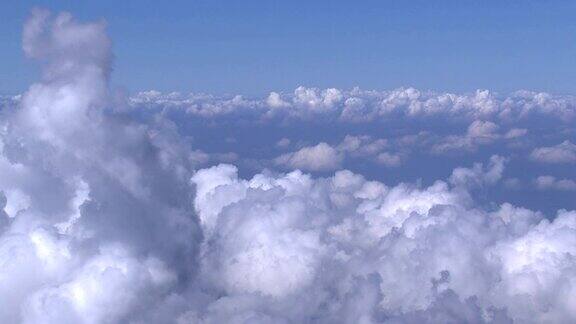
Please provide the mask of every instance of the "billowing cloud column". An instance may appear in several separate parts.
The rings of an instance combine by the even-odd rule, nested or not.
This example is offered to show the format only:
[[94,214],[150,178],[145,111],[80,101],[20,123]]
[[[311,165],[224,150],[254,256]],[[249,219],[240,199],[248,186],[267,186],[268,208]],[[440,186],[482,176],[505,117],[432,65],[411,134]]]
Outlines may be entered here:
[[40,62],[42,69],[42,81],[29,87],[17,110],[8,113],[1,136],[0,187],[3,193],[2,233],[0,239],[0,291],[3,301],[0,305],[0,323],[87,323],[122,322],[134,317],[135,313],[155,304],[173,289],[180,286],[194,273],[197,245],[200,235],[192,210],[190,185],[191,167],[187,153],[177,140],[168,140],[167,136],[175,135],[164,124],[144,125],[134,123],[115,109],[108,88],[111,59],[110,44],[103,23],[78,23],[68,14],[52,16],[47,11],[35,10],[25,26],[23,43],[26,55]]

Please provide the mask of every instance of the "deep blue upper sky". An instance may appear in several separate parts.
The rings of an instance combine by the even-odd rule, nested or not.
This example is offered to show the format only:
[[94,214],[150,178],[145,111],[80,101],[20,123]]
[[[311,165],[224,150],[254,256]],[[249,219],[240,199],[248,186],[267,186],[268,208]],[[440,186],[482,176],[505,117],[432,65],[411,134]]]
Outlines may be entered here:
[[2,0],[0,7],[0,94],[12,94],[22,92],[36,76],[35,68],[22,56],[20,41],[22,25],[32,6],[45,7],[53,11],[68,10],[82,20],[106,19],[116,54],[114,83],[133,91],[153,89],[164,91],[227,93],[261,95],[272,90],[291,91],[299,85],[326,87],[379,89],[406,86],[443,91],[467,92],[479,88],[505,92],[521,89],[539,90],[557,93],[576,93],[576,1],[501,1],[426,0],[398,1],[237,1],[233,0],[171,1],[32,1]]

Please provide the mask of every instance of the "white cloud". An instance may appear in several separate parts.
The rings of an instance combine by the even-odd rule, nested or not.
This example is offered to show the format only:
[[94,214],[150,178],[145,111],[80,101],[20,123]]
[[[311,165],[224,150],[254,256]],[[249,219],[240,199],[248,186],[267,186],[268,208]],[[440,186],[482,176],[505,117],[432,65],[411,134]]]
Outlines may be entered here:
[[531,152],[530,156],[533,160],[544,163],[572,163],[576,162],[576,145],[567,140],[557,145],[548,147],[540,147],[535,149]]
[[563,123],[570,123],[576,116],[576,98],[569,96],[553,96],[552,94],[521,91],[505,96],[498,96],[486,90],[481,90],[468,94],[462,94],[427,92],[411,88],[402,88],[384,91],[361,90],[357,88],[350,90],[329,88],[325,90],[300,86],[293,93],[283,94],[271,92],[267,97],[253,100],[233,100],[233,98],[194,94],[183,96],[153,92],[142,92],[131,98],[131,105],[152,107],[159,106],[185,110],[189,113],[207,118],[234,114],[240,111],[254,113],[264,116],[272,115],[300,119],[306,119],[319,113],[323,120],[358,123],[368,123],[382,121],[397,116],[413,119],[441,116],[452,119],[479,120],[495,122],[515,122],[527,119],[533,116],[546,116],[554,118]]
[[283,137],[285,138],[280,139],[276,144],[276,146],[280,148],[284,148],[288,147],[291,143],[291,140],[287,138]]
[[289,103],[283,101],[279,93],[275,92],[271,92],[266,100],[266,103],[272,108],[285,108],[289,106]]
[[[199,194],[196,199],[231,202],[225,207],[220,205],[216,214],[209,208],[200,207],[197,213],[216,215],[218,225],[205,244],[207,274],[226,296],[226,303],[214,302],[202,318],[226,321],[259,313],[273,321],[290,320],[304,321],[311,317],[328,322],[343,318],[358,320],[362,318],[394,317],[403,322],[430,320],[439,316],[447,321],[462,321],[471,316],[486,320],[496,317],[524,322],[567,321],[574,318],[570,297],[576,284],[564,279],[573,275],[576,240],[572,239],[576,230],[576,213],[561,212],[553,223],[538,213],[504,204],[494,214],[468,206],[463,192],[451,189],[441,181],[426,189],[402,185],[390,189],[346,171],[340,171],[332,178],[312,179],[298,172],[278,177],[257,175],[251,180],[240,180],[233,173],[219,189],[206,196]],[[482,177],[491,182],[498,178],[500,161],[495,157]],[[233,194],[226,186],[243,187],[244,195]],[[327,305],[331,311],[320,311]],[[218,173],[218,168],[208,171]]]
[[528,133],[528,130],[523,128],[512,128],[514,129],[510,129],[504,136],[504,138],[509,139],[518,138],[524,136]]
[[489,163],[486,167],[480,163],[475,163],[472,168],[465,168],[461,167],[454,169],[449,179],[450,182],[456,186],[464,186],[468,188],[481,187],[485,185],[492,185],[498,182],[502,177],[507,160],[500,156],[491,156]]
[[499,129],[498,125],[492,122],[488,121],[481,121],[477,120],[470,124],[467,131],[467,136],[474,139],[478,140],[482,142],[490,142],[494,140],[494,139],[498,137],[497,133]]
[[340,167],[343,158],[342,154],[331,146],[323,142],[322,142],[314,146],[305,147],[295,152],[284,154],[275,159],[275,163],[288,168],[305,170],[306,171],[327,171],[334,170]]
[[108,88],[111,54],[103,23],[79,23],[68,14],[52,16],[46,11],[36,9],[24,27],[24,48],[27,55],[42,62],[43,80],[31,86],[19,102],[19,109],[6,112],[2,117],[3,129],[0,135],[0,189],[6,198],[0,235],[0,293],[8,301],[0,305],[0,323],[84,323],[121,322],[164,298],[165,294],[179,285],[180,278],[191,272],[200,236],[188,198],[192,189],[188,181],[195,163],[189,157],[189,151],[168,123],[160,121],[144,125],[127,119],[123,112],[108,108],[112,100]]
[[537,189],[542,190],[558,190],[569,191],[576,190],[576,182],[572,180],[566,179],[557,179],[552,176],[538,176],[534,181]]
[[356,136],[350,135],[346,135],[340,143],[334,146],[322,142],[314,146],[305,147],[295,152],[287,153],[277,157],[274,161],[276,164],[289,169],[300,169],[306,171],[326,171],[335,170],[341,167],[344,160],[365,159],[389,167],[396,167],[400,166],[403,158],[404,152],[392,152],[385,151],[389,146],[387,139],[374,139],[370,136],[364,135]]
[[296,105],[308,108],[313,111],[319,111],[332,109],[338,103],[342,100],[343,96],[340,90],[332,88],[320,91],[314,88],[306,88],[300,85],[294,92],[294,102]]
[[467,128],[466,134],[462,135],[450,135],[443,138],[439,138],[437,143],[432,147],[432,152],[440,154],[457,151],[474,151],[478,149],[478,147],[493,144],[498,141],[503,139],[508,141],[519,138],[527,134],[528,130],[516,128],[511,129],[505,133],[501,133],[498,125],[490,121],[475,120]]
[[388,141],[385,139],[374,139],[368,135],[356,136],[346,135],[342,141],[338,146],[338,149],[351,155],[355,157],[361,157],[372,156],[379,153],[383,150],[388,147]]
[[401,163],[401,158],[399,155],[395,154],[391,154],[387,152],[379,153],[375,160],[379,163],[389,167],[396,167],[400,165]]

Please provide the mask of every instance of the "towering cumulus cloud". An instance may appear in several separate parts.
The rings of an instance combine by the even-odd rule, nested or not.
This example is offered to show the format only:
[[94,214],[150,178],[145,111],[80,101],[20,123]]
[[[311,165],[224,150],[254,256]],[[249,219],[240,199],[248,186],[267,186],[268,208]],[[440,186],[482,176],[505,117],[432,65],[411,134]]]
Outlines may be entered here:
[[170,132],[160,132],[161,125],[149,126],[132,123],[115,110],[108,88],[111,58],[110,43],[102,23],[88,24],[77,23],[68,13],[52,17],[48,12],[36,10],[24,27],[24,48],[26,55],[40,62],[43,72],[42,81],[31,86],[16,110],[7,112],[3,121],[0,164],[1,184],[4,206],[0,243],[0,323],[115,323],[134,319],[145,309],[158,304],[168,293],[192,278],[196,270],[198,245],[201,235],[193,215],[189,180],[191,167],[186,152],[178,147],[178,143],[168,139]]
[[[201,169],[199,164],[211,160],[210,154],[194,148],[200,142],[190,140],[167,112],[150,113],[111,93],[109,82],[111,67],[111,46],[103,23],[78,23],[68,14],[55,15],[36,9],[25,25],[23,44],[26,55],[42,65],[42,80],[2,109],[0,135],[0,323],[480,323],[567,323],[576,321],[576,211],[560,210],[551,216],[507,203],[486,202],[487,192],[502,182],[519,184],[520,180],[505,176],[510,157],[495,154],[477,163],[464,162],[443,178],[426,184],[416,180],[390,185],[342,168],[345,160],[367,158],[377,161],[383,170],[400,167],[410,157],[406,147],[425,140],[426,133],[403,137],[396,143],[369,136],[349,136],[330,144],[314,139],[300,143],[286,138],[271,147],[271,165],[280,165],[280,170],[262,169],[248,177],[239,177],[239,168],[225,163]],[[333,88],[320,93],[299,87],[293,101],[274,93],[267,101],[272,110],[263,114],[274,120],[274,111],[297,105],[302,118],[327,113],[344,100],[349,114],[363,106]],[[475,120],[462,130],[466,134],[434,140],[443,149],[463,146],[470,152],[497,141],[523,137],[528,131],[522,128],[504,129],[490,120]],[[570,140],[529,148],[526,159],[540,162],[569,164]],[[568,193],[574,187],[571,179],[544,174],[529,182],[541,191],[557,187]],[[390,110],[394,101],[414,101],[414,90],[388,98]],[[487,94],[476,94],[488,110],[477,114],[493,114]],[[410,105],[407,115],[429,110],[423,105]],[[291,154],[273,151],[296,143]],[[319,177],[295,169],[322,172],[335,172]],[[239,109],[233,113],[250,117],[255,112]],[[237,97],[224,108],[231,109],[244,99]],[[214,159],[233,159],[234,155],[221,153]],[[458,101],[451,97],[436,102]]]

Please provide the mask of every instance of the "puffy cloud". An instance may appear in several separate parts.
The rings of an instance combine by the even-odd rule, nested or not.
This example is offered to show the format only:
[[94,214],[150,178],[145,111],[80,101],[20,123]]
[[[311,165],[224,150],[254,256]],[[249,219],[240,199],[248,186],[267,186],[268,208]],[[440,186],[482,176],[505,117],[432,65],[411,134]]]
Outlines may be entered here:
[[163,262],[157,259],[137,260],[124,251],[115,247],[107,247],[102,250],[101,254],[89,260],[76,272],[71,280],[58,286],[41,289],[35,292],[24,306],[23,311],[24,315],[23,322],[28,323],[63,323],[67,322],[90,323],[115,322],[130,315],[146,304],[153,303],[177,282],[176,274],[167,269]]
[[524,136],[528,133],[528,130],[523,128],[512,128],[514,129],[510,129],[504,136],[504,138],[509,139],[518,138]]
[[540,147],[535,149],[531,152],[530,156],[533,160],[544,163],[572,163],[576,162],[576,145],[571,142],[567,140],[557,145],[546,147]]
[[402,88],[384,91],[363,90],[356,88],[349,90],[329,88],[325,90],[300,86],[291,93],[283,94],[272,91],[267,97],[253,100],[239,100],[238,96],[232,98],[198,94],[182,95],[175,93],[164,94],[157,92],[141,92],[130,99],[131,105],[148,107],[159,106],[186,110],[188,113],[204,117],[212,117],[235,114],[239,111],[254,113],[263,117],[272,115],[300,119],[320,114],[325,121],[337,121],[345,123],[368,123],[385,120],[400,116],[410,119],[418,119],[439,116],[470,121],[478,120],[507,122],[525,120],[533,116],[541,116],[552,117],[564,123],[573,121],[576,116],[576,99],[570,96],[555,96],[550,94],[525,91],[519,91],[505,96],[497,95],[486,90],[479,90],[473,93],[465,94],[442,93],[421,91],[413,88]]
[[289,106],[289,103],[283,101],[279,93],[275,92],[271,92],[266,100],[267,105],[271,107],[272,108],[285,108]]
[[306,88],[300,85],[294,92],[294,102],[296,105],[308,108],[313,111],[320,111],[324,110],[331,109],[339,102],[342,100],[343,96],[340,90],[332,88],[327,89],[320,92],[316,89],[312,88]]
[[305,147],[295,152],[284,154],[275,159],[275,163],[293,169],[299,169],[307,171],[327,171],[334,170],[340,167],[343,158],[342,154],[331,146],[323,142],[322,142],[314,146]]
[[[440,182],[426,188],[403,185],[391,188],[347,171],[339,171],[331,178],[313,179],[297,171],[279,177],[260,174],[249,180],[238,179],[232,167],[220,166],[203,171],[213,177],[228,176],[220,185],[208,191],[202,189],[195,199],[227,202],[217,206],[197,205],[198,215],[208,214],[216,218],[214,226],[204,245],[206,276],[226,297],[211,304],[206,312],[196,311],[194,316],[208,323],[250,318],[266,321],[308,321],[333,322],[344,318],[355,321],[432,322],[436,320],[489,322],[516,321],[524,322],[569,321],[575,316],[570,297],[576,285],[564,279],[573,277],[576,242],[572,238],[576,230],[576,212],[561,212],[553,222],[537,213],[505,203],[492,213],[469,204],[464,192]],[[499,177],[501,160],[494,158],[483,177],[489,182]]]
[[492,141],[497,135],[498,127],[495,123],[487,121],[488,122],[480,121],[475,121],[468,127],[467,135],[471,138],[477,139],[481,141]]
[[469,188],[480,187],[487,185],[493,185],[501,179],[505,168],[506,159],[500,156],[491,156],[489,163],[486,167],[480,163],[475,163],[472,168],[464,168],[460,167],[455,169],[450,176],[449,181],[456,186],[464,186]]
[[[403,178],[415,157],[431,160],[446,158],[443,162],[453,168],[460,165],[457,160],[447,160],[452,157],[472,154],[477,160],[484,160],[495,154],[528,157],[534,149],[554,141],[573,140],[575,134],[571,126],[574,104],[572,96],[559,97],[527,92],[517,92],[505,97],[485,91],[468,94],[451,94],[428,92],[408,88],[384,91],[318,89],[300,87],[293,93],[273,93],[266,98],[220,97],[208,95],[179,95],[155,93],[139,94],[131,98],[132,106],[149,114],[160,114],[178,124],[178,130],[194,138],[201,133],[212,134],[207,140],[194,141],[195,148],[207,152],[236,152],[238,156],[237,165],[250,168],[250,172],[258,172],[264,167],[275,168],[286,164],[269,163],[281,154],[269,148],[273,146],[285,151],[276,144],[283,139],[290,140],[292,153],[306,146],[312,147],[322,142],[343,153],[342,165],[354,171],[363,171],[375,165],[395,166]],[[224,139],[235,138],[235,145],[230,147]],[[206,158],[207,165],[219,160],[214,158]],[[372,155],[368,150],[379,150]],[[353,150],[345,145],[359,147]],[[531,177],[522,180],[531,181]]]
[[377,162],[386,166],[392,167],[396,167],[400,165],[401,163],[401,159],[400,155],[395,154],[391,154],[387,152],[384,152],[377,155],[376,160]]
[[514,128],[503,134],[499,131],[500,127],[492,121],[486,121],[476,120],[469,125],[465,135],[450,135],[439,139],[437,143],[432,148],[432,152],[437,153],[445,153],[455,151],[474,151],[478,149],[478,147],[492,144],[499,140],[503,139],[508,141],[519,138],[527,134],[528,130],[524,129]]
[[[407,152],[389,152],[384,150],[389,149],[389,142],[385,139],[374,139],[370,136],[364,135],[356,136],[350,135],[346,135],[340,143],[334,146],[322,142],[314,146],[305,147],[297,151],[281,155],[274,160],[275,163],[289,169],[300,169],[306,171],[328,171],[340,168],[344,160],[367,159],[381,165],[389,167],[397,167],[401,164],[403,156]],[[284,138],[280,141],[285,143]]]
[[338,149],[344,152],[348,153],[352,156],[357,157],[372,156],[380,152],[389,146],[387,139],[374,139],[370,136],[364,135],[360,136],[356,136],[346,135],[342,141],[338,146]]
[[537,188],[541,190],[563,190],[565,191],[576,190],[576,182],[572,180],[566,179],[557,179],[552,176],[538,176],[534,181]]
[[284,148],[289,146],[291,144],[291,140],[287,138],[284,137],[276,142],[276,146],[280,148]]
[[150,305],[155,305],[184,280],[192,271],[200,239],[199,227],[188,199],[192,188],[188,182],[194,166],[185,147],[168,123],[157,121],[146,125],[129,121],[126,116],[108,107],[113,102],[108,86],[110,67],[110,43],[102,23],[79,23],[68,14],[53,16],[42,10],[34,10],[24,29],[24,48],[27,55],[41,62],[43,75],[42,81],[31,86],[19,102],[20,108],[8,111],[2,116],[3,130],[1,136],[0,173],[3,196],[2,230],[0,238],[0,293],[9,301],[0,305],[0,321],[8,323],[84,323],[123,322]]

